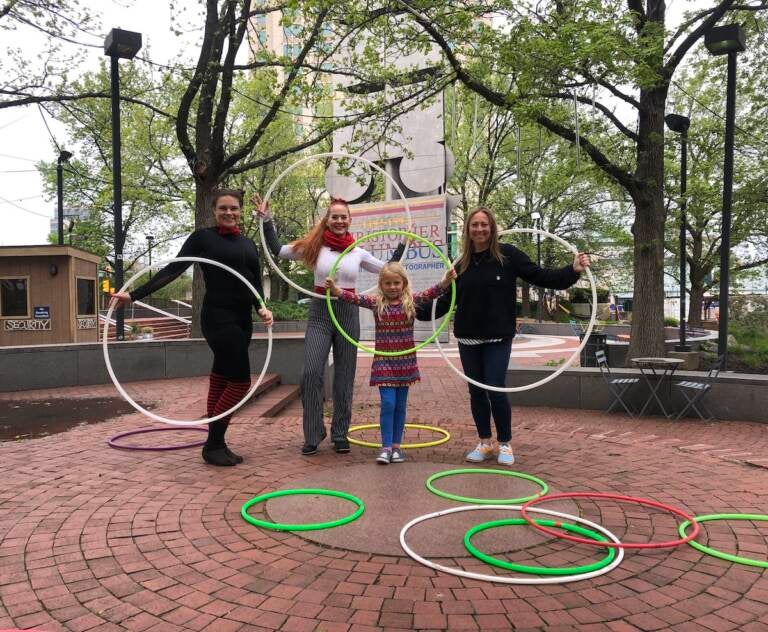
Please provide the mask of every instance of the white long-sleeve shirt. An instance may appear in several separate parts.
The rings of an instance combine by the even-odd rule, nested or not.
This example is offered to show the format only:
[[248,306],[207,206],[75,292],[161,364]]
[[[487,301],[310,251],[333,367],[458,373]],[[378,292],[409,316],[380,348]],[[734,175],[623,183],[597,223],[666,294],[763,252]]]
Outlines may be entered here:
[[[361,247],[356,247],[345,255],[336,271],[335,280],[337,286],[343,288],[355,288],[358,275],[361,268],[373,273],[378,273],[386,263],[375,257]],[[314,269],[314,286],[323,287],[331,269],[341,253],[333,250],[326,246],[322,246],[319,253]],[[301,253],[295,251],[291,245],[283,245],[280,250],[278,256],[285,259],[298,260],[302,258]]]

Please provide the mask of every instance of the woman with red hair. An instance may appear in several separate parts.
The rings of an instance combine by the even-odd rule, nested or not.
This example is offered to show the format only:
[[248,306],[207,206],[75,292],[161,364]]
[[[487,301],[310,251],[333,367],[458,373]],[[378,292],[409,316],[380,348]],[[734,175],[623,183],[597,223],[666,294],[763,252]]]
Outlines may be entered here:
[[[357,349],[341,335],[332,322],[323,299],[313,298],[310,305],[305,341],[301,386],[304,444],[300,451],[304,456],[317,453],[319,444],[327,435],[323,417],[323,376],[329,352],[333,350],[334,374],[331,437],[336,453],[346,453],[350,451],[347,435],[350,423]],[[349,230],[352,219],[348,203],[341,198],[332,198],[325,215],[306,235],[286,245],[280,243],[268,210],[263,207],[257,195],[252,200],[257,206],[257,213],[263,217],[266,243],[274,256],[301,261],[314,272],[314,292],[325,295],[325,280],[341,252],[355,241]],[[360,268],[378,274],[386,262],[379,260],[362,248],[356,247],[344,257],[336,272],[336,282],[339,287],[354,292]],[[359,306],[338,301],[334,304],[335,316],[344,330],[354,339],[360,339]],[[394,259],[399,259],[405,246],[401,245],[395,252]]]

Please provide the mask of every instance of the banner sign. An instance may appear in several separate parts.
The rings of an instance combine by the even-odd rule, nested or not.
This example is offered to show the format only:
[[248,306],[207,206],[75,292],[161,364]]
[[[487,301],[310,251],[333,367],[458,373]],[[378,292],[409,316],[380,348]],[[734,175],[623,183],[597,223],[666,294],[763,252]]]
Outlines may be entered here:
[[[447,255],[446,238],[446,196],[408,198],[412,223],[407,227],[405,209],[402,200],[397,200],[366,204],[351,205],[352,220],[349,232],[357,239],[375,231],[391,229],[413,232],[435,244],[440,251]],[[422,291],[436,284],[445,274],[445,264],[427,245],[417,242],[407,248],[401,261],[410,277],[412,292]],[[393,255],[395,249],[403,238],[394,232],[390,235],[382,235],[363,242],[359,246],[381,260],[388,261]],[[371,310],[360,308],[361,341],[374,341],[374,322]],[[356,288],[359,293],[378,285],[378,275],[361,269]],[[431,322],[416,321],[414,335],[416,341],[423,341],[432,334]],[[440,342],[447,342],[449,333],[441,334]]]

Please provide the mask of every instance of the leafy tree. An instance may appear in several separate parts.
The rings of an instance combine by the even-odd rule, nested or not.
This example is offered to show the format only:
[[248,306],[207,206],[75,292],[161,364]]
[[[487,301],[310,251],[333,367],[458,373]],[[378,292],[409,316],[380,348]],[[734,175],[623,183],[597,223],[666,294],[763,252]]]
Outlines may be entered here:
[[[689,271],[686,285],[690,296],[688,322],[693,326],[701,325],[701,306],[704,294],[719,286],[722,225],[721,207],[722,201],[724,104],[725,64],[700,54],[673,87],[670,102],[671,111],[683,113],[690,118],[687,197],[687,246],[685,255]],[[740,280],[765,266],[768,261],[768,165],[764,150],[767,139],[765,131],[765,108],[763,59],[766,51],[762,37],[751,38],[750,55],[742,60],[737,103],[734,168],[734,191],[731,228],[731,284],[738,286]],[[668,145],[667,160],[670,182],[667,191],[674,196],[668,226],[667,248],[679,259],[679,201],[673,192],[679,192],[679,143],[673,137]]]
[[[129,91],[145,94],[145,99],[152,102],[153,109],[129,102],[121,108],[123,187],[124,204],[122,233],[124,241],[125,269],[128,274],[136,266],[143,267],[148,247],[145,235],[153,234],[155,249],[187,233],[191,223],[192,193],[183,183],[187,178],[184,164],[179,160],[172,119],[163,113],[178,97],[182,88],[167,75],[155,84],[156,79],[143,73],[141,67],[127,66],[121,77]],[[65,207],[90,211],[85,220],[76,222],[72,231],[73,244],[103,256],[106,266],[114,268],[114,218],[112,206],[111,102],[98,98],[88,98],[72,102],[46,105],[67,128],[68,135],[67,146],[73,150],[74,158],[64,166],[65,185]],[[109,89],[109,70],[103,64],[99,70],[85,75],[71,86],[77,93],[93,93]],[[47,193],[53,197],[56,191],[56,162],[43,163],[39,166],[45,177]]]
[[[664,114],[670,83],[681,62],[706,31],[737,6],[749,13],[766,5],[736,5],[734,0],[721,0],[709,8],[691,15],[676,32],[666,33],[666,3],[662,0],[561,1],[521,5],[517,0],[502,0],[468,5],[445,0],[419,2],[417,7],[406,0],[398,0],[422,33],[414,32],[413,37],[428,37],[441,48],[448,63],[445,70],[489,102],[507,109],[578,146],[581,156],[590,160],[629,195],[634,205],[634,317],[629,356],[663,355],[663,278],[665,209],[664,196]],[[625,124],[610,106],[610,98],[636,113],[637,126]],[[505,28],[496,28],[490,23],[499,17],[505,20]],[[594,116],[584,109],[594,103]],[[498,85],[497,77],[506,78],[506,84]],[[475,36],[466,37],[472,28]]]

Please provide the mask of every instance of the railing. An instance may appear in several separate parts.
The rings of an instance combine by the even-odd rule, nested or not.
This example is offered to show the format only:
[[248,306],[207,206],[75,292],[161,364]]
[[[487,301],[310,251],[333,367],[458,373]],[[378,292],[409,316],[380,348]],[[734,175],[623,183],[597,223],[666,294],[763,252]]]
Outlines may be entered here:
[[136,305],[155,312],[167,317],[180,321],[188,325],[191,324],[191,320],[171,313],[139,301],[132,302]]
[[187,303],[180,300],[175,299],[171,299],[172,301],[173,302],[178,304],[184,307],[188,308],[192,308],[192,305]]

